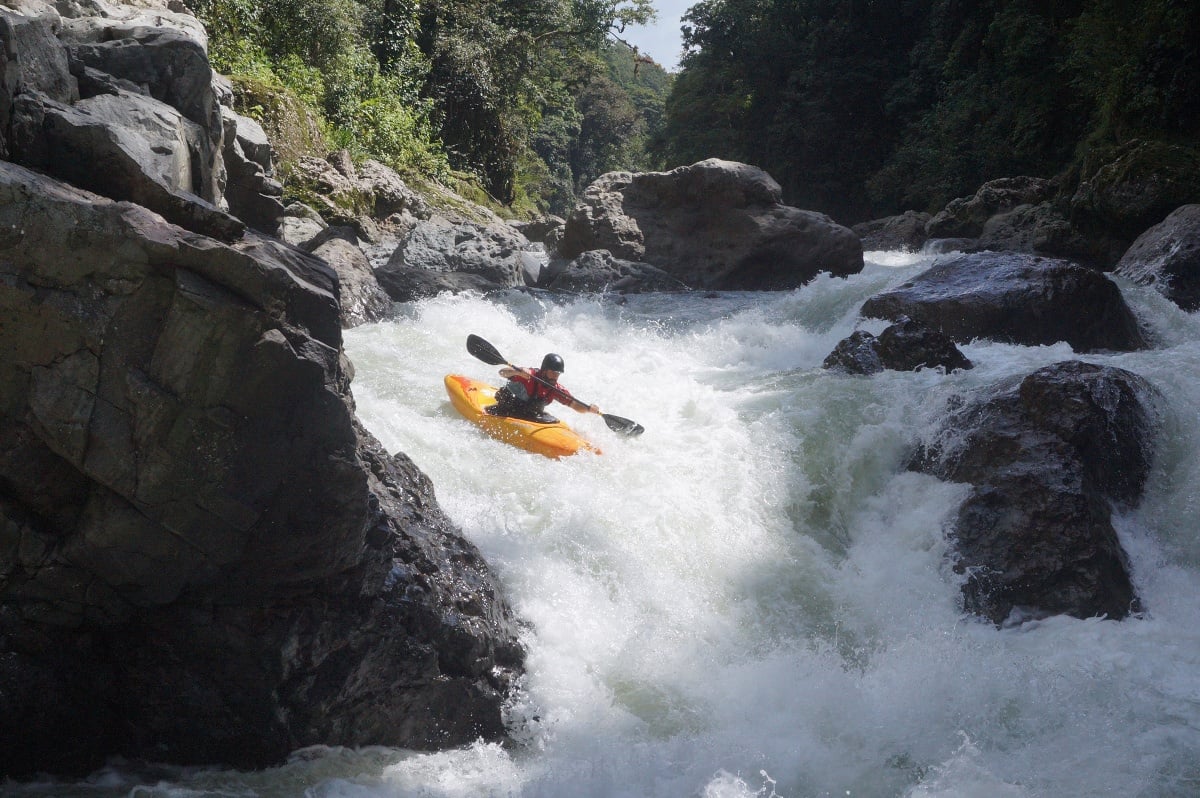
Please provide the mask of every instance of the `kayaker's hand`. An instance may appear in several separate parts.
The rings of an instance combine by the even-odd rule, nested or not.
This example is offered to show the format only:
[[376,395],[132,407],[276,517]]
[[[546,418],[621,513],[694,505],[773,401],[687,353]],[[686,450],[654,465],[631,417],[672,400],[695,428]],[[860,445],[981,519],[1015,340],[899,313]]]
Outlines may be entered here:
[[593,404],[588,407],[588,412],[599,415],[601,414],[600,408],[596,405]]

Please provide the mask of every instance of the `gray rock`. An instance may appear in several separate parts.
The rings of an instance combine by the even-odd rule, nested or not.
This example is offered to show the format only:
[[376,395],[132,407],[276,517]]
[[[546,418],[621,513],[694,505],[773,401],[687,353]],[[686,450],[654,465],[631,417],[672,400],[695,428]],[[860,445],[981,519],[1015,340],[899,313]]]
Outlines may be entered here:
[[55,35],[56,18],[25,16],[0,7],[0,158],[13,158],[14,101],[17,95],[24,93],[36,93],[62,103],[73,103],[79,96],[78,82],[71,73],[68,60]]
[[[238,146],[246,158],[262,167],[264,174],[269,177],[275,177],[275,161],[273,148],[262,126],[254,119],[233,112],[232,117],[232,133]],[[229,133],[230,111],[222,107],[222,114],[226,132]]]
[[1047,202],[1036,205],[1026,204],[992,216],[984,224],[976,245],[978,249],[1064,255],[1079,248],[1072,241],[1079,235],[1059,208],[1054,203]]
[[649,264],[618,259],[606,250],[593,250],[584,253],[570,262],[551,270],[549,280],[538,281],[538,286],[576,292],[604,292],[637,293],[649,291],[662,291],[679,290],[687,288],[680,280]]
[[881,372],[885,368],[879,356],[876,336],[866,330],[856,330],[851,335],[839,342],[823,362],[823,368],[850,374],[867,375]]
[[1063,613],[1085,618],[1102,614],[1117,620],[1141,608],[1129,577],[1128,563],[1111,523],[1112,505],[1130,506],[1140,499],[1153,460],[1154,406],[1161,398],[1146,381],[1124,370],[1071,361],[1043,368],[1022,379],[987,389],[985,398],[969,402],[951,414],[938,435],[915,456],[912,467],[948,480],[969,483],[973,489],[960,510],[951,535],[955,571],[967,575],[962,588],[965,608],[998,624]]
[[824,215],[782,205],[779,185],[761,169],[743,164],[712,159],[668,172],[640,173],[615,172],[603,176],[585,190],[580,203],[568,218],[557,252],[569,260],[586,251],[605,249],[621,260],[651,263],[692,287],[723,289],[780,289],[800,286],[822,271],[842,276],[862,270],[862,248],[857,236]]
[[258,123],[222,107],[225,130],[224,137],[223,160],[227,176],[224,197],[230,212],[255,229],[273,235],[278,234],[285,207],[281,201],[282,185],[271,177],[274,171],[271,147]]
[[520,220],[509,223],[532,242],[546,243],[548,238],[552,238],[552,234],[562,228],[565,224],[565,220],[552,214],[532,220]]
[[37,91],[59,102],[70,103],[79,98],[77,82],[71,73],[69,60],[55,33],[56,20],[50,17],[30,17],[0,7],[0,62],[6,66],[0,76],[8,102],[16,92]]
[[434,277],[421,281],[420,291],[425,291],[429,285],[456,286],[463,286],[485,290],[510,288],[525,285],[522,253],[532,251],[534,246],[513,228],[503,224],[484,225],[469,223],[454,223],[438,215],[417,224],[397,248],[388,262],[378,270],[380,283],[396,301],[409,292],[400,289],[401,278],[419,276],[422,271],[438,275],[471,275],[467,279]]
[[20,120],[22,133],[18,134],[14,124],[13,148],[19,162],[42,169],[59,178],[117,200],[127,200],[143,205],[182,227],[226,241],[237,239],[245,225],[192,191],[198,182],[206,185],[213,174],[193,172],[190,158],[193,126],[171,107],[139,94],[103,95],[69,106],[30,93],[19,96],[14,108],[14,120]]
[[501,707],[521,658],[510,613],[478,552],[458,535],[439,508],[428,480],[403,456],[389,456],[354,419],[336,295],[339,280],[322,260],[250,232],[232,246],[180,229],[140,206],[106,199],[9,163],[0,164],[0,480],[0,740],[0,777],[27,778],[38,771],[87,773],[111,756],[256,768],[279,762],[296,748],[314,744],[430,749],[504,738]]
[[[208,38],[202,22],[179,0],[137,0],[133,2],[108,2],[104,0],[54,0],[53,5],[63,21],[61,35],[64,40],[79,43],[95,43],[127,38],[136,31],[149,32],[163,30],[175,35],[184,35],[206,51]],[[39,0],[19,0],[23,4],[36,4]]]
[[984,184],[972,197],[959,198],[952,201],[929,221],[926,232],[930,238],[977,238],[983,233],[985,224],[995,215],[1005,213],[1023,205],[1039,204],[1052,198],[1056,189],[1052,182],[1044,179],[1029,177],[1015,177],[994,180]]
[[948,372],[960,369],[972,369],[973,365],[946,335],[904,317],[898,324],[889,325],[877,338],[865,330],[856,331],[837,345],[823,363],[824,368],[856,374],[872,374],[883,370],[914,371],[924,368],[940,368]]
[[978,337],[1025,345],[1046,345],[1066,340],[1077,352],[1134,350],[1146,347],[1136,319],[1113,282],[1101,273],[1070,262],[1016,253],[981,253],[948,257],[901,287],[868,299],[861,311],[864,316],[896,320],[907,317],[963,343]]
[[408,187],[395,171],[377,161],[368,159],[359,166],[357,172],[359,185],[370,193],[374,198],[373,212],[376,219],[383,220],[394,214],[407,214],[419,220],[428,219],[433,214],[422,196]]
[[919,251],[928,238],[926,228],[931,218],[931,214],[909,210],[902,214],[857,224],[852,227],[853,232],[859,236],[864,250],[903,251]]
[[305,249],[329,225],[314,211],[312,216],[307,214],[303,215],[296,213],[296,207],[308,208],[298,203],[291,203],[285,210],[285,215],[281,218],[277,234],[280,239],[298,248]]
[[367,257],[358,246],[344,238],[330,238],[312,250],[313,254],[322,259],[337,273],[339,285],[338,295],[342,327],[346,329],[365,323],[375,322],[385,318],[391,309],[392,301],[379,285]]
[[1143,285],[1152,285],[1186,311],[1200,310],[1200,205],[1190,204],[1176,209],[1164,221],[1148,230],[1137,239],[1117,264],[1115,273]]
[[145,87],[152,97],[171,106],[204,129],[214,143],[219,143],[222,132],[220,108],[212,86],[212,73],[204,46],[186,33],[172,28],[134,28],[123,31],[124,35],[94,42],[79,43],[71,47],[71,58],[87,66]]

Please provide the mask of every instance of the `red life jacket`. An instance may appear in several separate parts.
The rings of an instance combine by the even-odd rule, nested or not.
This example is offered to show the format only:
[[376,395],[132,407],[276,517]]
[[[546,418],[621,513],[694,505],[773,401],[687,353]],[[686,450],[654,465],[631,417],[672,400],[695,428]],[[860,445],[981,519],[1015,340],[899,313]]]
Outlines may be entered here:
[[573,401],[573,397],[568,390],[556,383],[551,383],[554,387],[547,385],[551,381],[541,376],[541,370],[535,370],[535,375],[541,379],[536,379],[524,372],[514,375],[511,379],[521,382],[525,387],[529,396],[529,404],[535,406],[539,413],[553,400],[568,405]]

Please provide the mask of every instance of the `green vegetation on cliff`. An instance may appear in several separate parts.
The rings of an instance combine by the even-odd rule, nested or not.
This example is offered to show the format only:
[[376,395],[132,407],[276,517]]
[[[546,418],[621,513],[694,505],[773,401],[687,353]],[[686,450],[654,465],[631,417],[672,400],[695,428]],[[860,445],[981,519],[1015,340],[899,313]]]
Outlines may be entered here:
[[1193,144],[1200,133],[1200,4],[1183,0],[983,0],[974,4],[948,0],[701,0],[686,15],[685,45],[689,49],[667,104],[667,120],[655,151],[667,163],[684,163],[715,156],[751,162],[766,169],[783,185],[788,202],[828,212],[846,222],[910,208],[933,210],[993,178],[1023,174],[1050,178],[1137,138]]
[[634,53],[614,38],[629,23],[646,20],[653,12],[648,0],[383,0],[199,0],[196,7],[210,34],[210,53],[215,69],[233,78],[242,111],[260,118],[276,137],[290,136],[296,129],[318,128],[314,155],[332,146],[348,149],[357,157],[373,157],[406,174],[451,181],[456,175],[468,177],[496,202],[518,212],[567,210],[579,189],[606,170],[647,167],[646,143],[661,123],[670,78],[658,65],[637,60]]

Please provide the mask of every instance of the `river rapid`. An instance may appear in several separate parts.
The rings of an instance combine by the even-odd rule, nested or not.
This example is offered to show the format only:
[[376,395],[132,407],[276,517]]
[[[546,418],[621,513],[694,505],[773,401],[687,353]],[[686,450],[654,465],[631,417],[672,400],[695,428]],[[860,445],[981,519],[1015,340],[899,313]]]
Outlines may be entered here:
[[[862,301],[927,269],[929,257],[868,252],[865,271],[848,279],[821,277],[796,292],[561,298],[515,292],[504,297],[444,296],[403,307],[400,318],[347,332],[359,417],[390,451],[404,450],[433,480],[441,506],[492,564],[525,628],[528,673],[508,714],[516,743],[425,754],[389,749],[307,749],[279,768],[258,772],[137,768],[117,763],[82,783],[0,786],[5,795],[365,798],[435,796],[739,798],[764,797],[1160,798],[1200,796],[1200,314],[1185,314],[1153,291],[1123,284],[1124,294],[1157,343],[1153,351],[1079,358],[1140,373],[1165,394],[1157,459],[1144,502],[1116,520],[1146,612],[1125,622],[1059,617],[999,630],[960,612],[959,578],[946,565],[947,529],[966,488],[903,470],[914,444],[933,430],[951,398],[1074,356],[1069,346],[1027,347],[980,342],[961,347],[977,368],[951,374],[929,371],[857,377],[825,372],[820,362],[856,326],[878,333],[886,324],[857,318]],[[466,334],[481,334],[514,363],[534,365],[550,350],[567,361],[562,381],[580,399],[645,425],[644,436],[623,439],[596,417],[552,408],[604,450],[555,462],[491,440],[455,413],[441,385],[447,372],[498,380],[495,369],[467,355]]]

